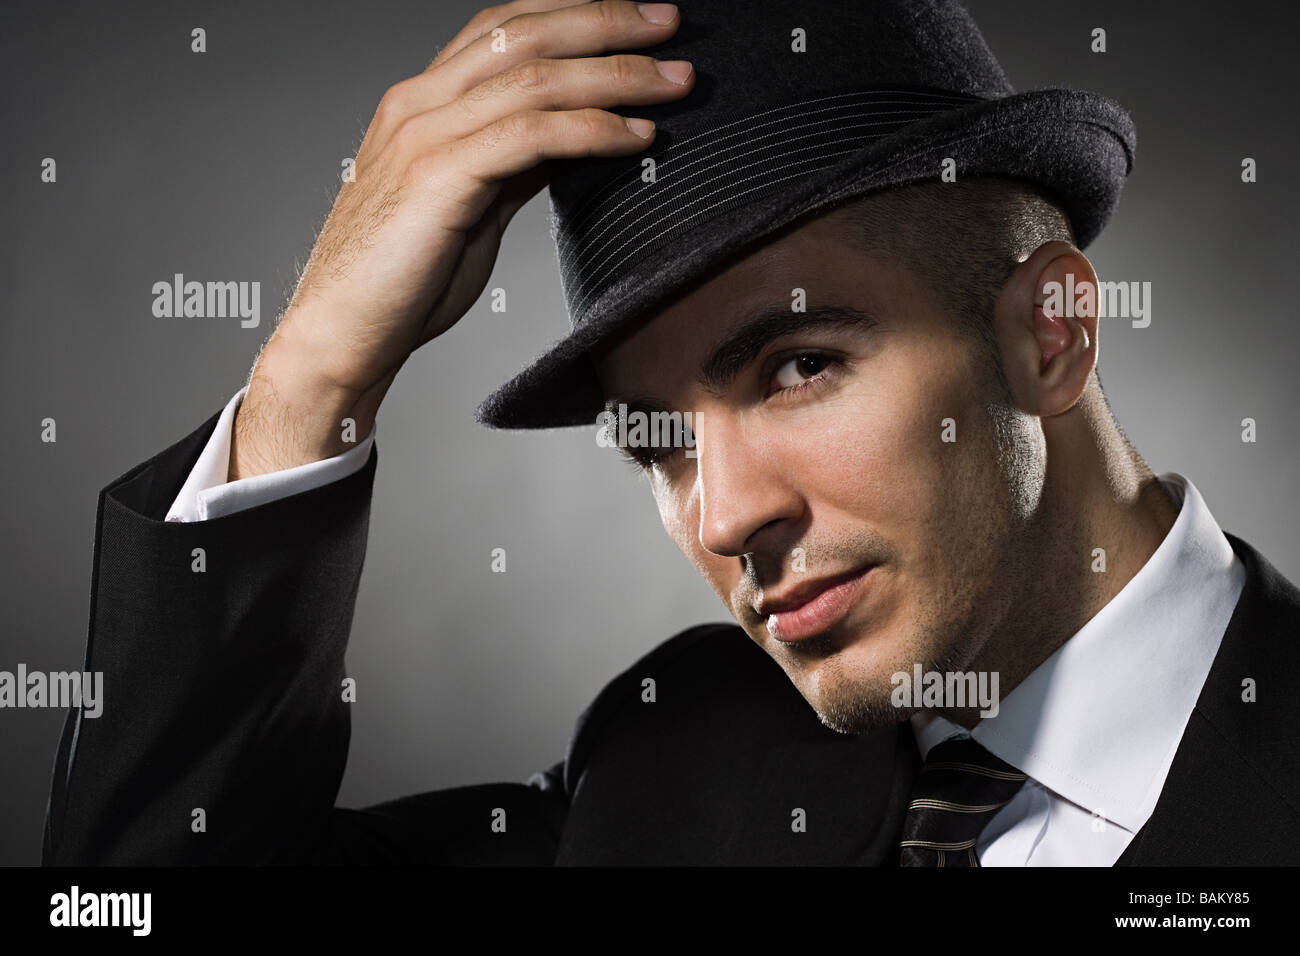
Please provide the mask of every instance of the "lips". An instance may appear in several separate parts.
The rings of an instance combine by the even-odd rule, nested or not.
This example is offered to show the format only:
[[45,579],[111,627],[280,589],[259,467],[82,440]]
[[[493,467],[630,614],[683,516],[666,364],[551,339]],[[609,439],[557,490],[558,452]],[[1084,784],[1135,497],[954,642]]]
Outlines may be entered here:
[[768,630],[776,640],[788,643],[797,642],[829,629],[845,616],[858,600],[875,566],[868,566],[845,574],[806,582],[776,598],[762,600],[755,607],[756,612],[767,618]]

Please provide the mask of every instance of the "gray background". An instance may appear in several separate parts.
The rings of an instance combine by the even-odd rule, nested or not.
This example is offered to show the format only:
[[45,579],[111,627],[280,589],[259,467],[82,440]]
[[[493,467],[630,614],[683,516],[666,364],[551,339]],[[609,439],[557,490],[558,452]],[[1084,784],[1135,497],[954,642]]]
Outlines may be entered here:
[[[480,5],[450,0],[350,3],[8,4],[0,44],[3,331],[4,543],[0,669],[78,670],[83,662],[96,497],[103,485],[197,427],[239,388],[337,188],[340,159],[352,154],[385,87],[422,69]],[[662,532],[647,487],[583,430],[527,434],[493,433],[472,422],[475,403],[568,328],[541,194],[514,220],[489,287],[506,287],[511,310],[493,314],[486,295],[454,331],[414,356],[382,408],[369,550],[347,664],[358,685],[351,755],[339,802],[354,807],[409,792],[492,779],[519,779],[561,757],[573,720],[608,678],[680,628],[727,614]],[[1068,84],[1108,93],[1132,109],[1139,133],[1138,160],[1116,218],[1089,251],[1103,278],[1153,282],[1153,325],[1104,324],[1102,378],[1121,423],[1155,470],[1189,475],[1222,526],[1254,544],[1294,581],[1300,578],[1297,512],[1295,270],[1296,43],[1290,4],[974,3],[972,10],[1017,88]],[[36,864],[61,711],[0,710],[0,863]],[[242,330],[237,319],[154,319],[151,286],[178,271],[190,278],[262,282],[262,327]],[[1248,187],[1238,179],[1242,156],[1258,159],[1260,182]],[[1247,415],[1259,420],[1259,443],[1242,444],[1238,422]],[[1089,53],[1091,27],[1108,28],[1109,53]],[[191,27],[207,28],[208,53],[189,53]],[[489,573],[491,548],[508,550],[507,574]],[[58,160],[58,184],[39,182],[43,157]],[[57,419],[58,443],[41,443],[39,422]]]

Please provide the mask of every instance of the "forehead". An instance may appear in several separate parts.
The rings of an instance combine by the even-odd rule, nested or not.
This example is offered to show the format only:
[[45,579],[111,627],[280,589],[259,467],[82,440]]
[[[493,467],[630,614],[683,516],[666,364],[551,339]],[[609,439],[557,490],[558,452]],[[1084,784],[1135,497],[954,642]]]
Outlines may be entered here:
[[847,243],[839,214],[834,212],[806,220],[775,235],[701,281],[697,281],[618,340],[593,351],[592,356],[606,397],[631,393],[656,394],[658,385],[674,373],[690,374],[715,344],[748,315],[772,307],[792,307],[795,289],[803,289],[809,307],[828,300],[868,307],[887,300],[898,270]]

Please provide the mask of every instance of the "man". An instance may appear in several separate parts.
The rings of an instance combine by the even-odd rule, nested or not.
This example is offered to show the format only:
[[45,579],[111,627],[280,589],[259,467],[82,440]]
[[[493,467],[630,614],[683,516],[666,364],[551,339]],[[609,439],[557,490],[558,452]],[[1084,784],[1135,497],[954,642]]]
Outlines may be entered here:
[[[1254,549],[1220,530],[1191,481],[1150,471],[1110,415],[1096,373],[1099,321],[1087,293],[1098,280],[1082,250],[1107,222],[1133,158],[1134,130],[1121,107],[1094,95],[1056,89],[1015,95],[963,9],[951,2],[683,4],[680,12],[614,1],[522,0],[479,13],[424,72],[387,92],[283,319],[233,400],[188,437],[115,481],[101,495],[87,669],[103,669],[109,708],[94,722],[71,715],[59,749],[46,830],[46,862],[843,863],[928,866],[1296,863],[1300,858],[1300,759],[1289,734],[1300,596]],[[460,787],[354,811],[333,807],[349,740],[342,663],[365,547],[377,408],[408,355],[458,321],[482,290],[508,219],[548,184],[573,333],[482,405],[479,419],[498,428],[604,424],[606,440],[644,411],[693,416],[669,443],[619,441],[646,472],[666,530],[741,625],[701,625],[670,639],[609,684],[580,718],[565,760],[525,783]],[[630,104],[660,123],[651,142],[611,107]],[[656,45],[656,56],[599,53]]]

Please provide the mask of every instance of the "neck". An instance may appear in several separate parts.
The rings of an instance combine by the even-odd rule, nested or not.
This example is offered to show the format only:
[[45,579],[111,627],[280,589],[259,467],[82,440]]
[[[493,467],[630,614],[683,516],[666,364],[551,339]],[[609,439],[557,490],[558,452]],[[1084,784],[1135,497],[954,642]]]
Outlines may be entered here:
[[[1124,439],[1095,387],[1068,413],[1043,422],[1048,462],[1042,498],[1029,536],[1038,546],[1024,549],[1014,579],[1028,585],[1016,588],[987,642],[967,669],[999,673],[999,696],[1006,696],[1119,593],[1153,555],[1177,518],[1178,509],[1151,469]],[[980,720],[976,708],[942,712],[951,720],[968,728]]]

